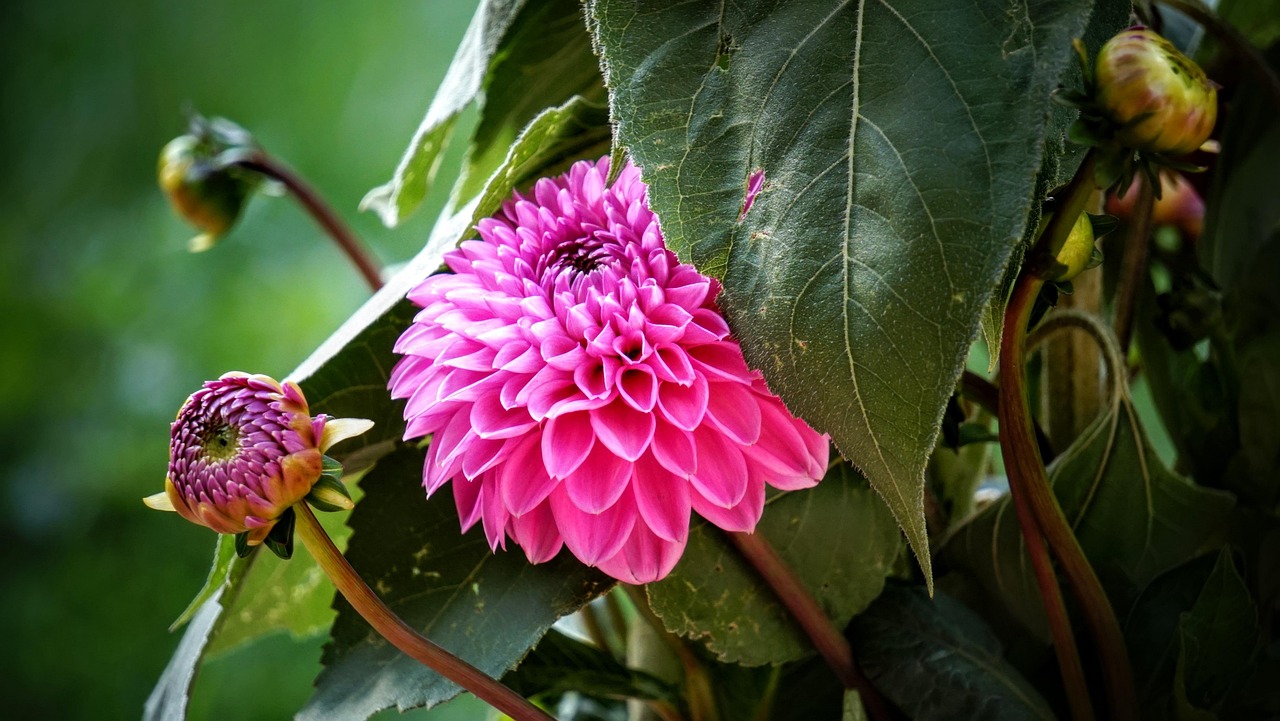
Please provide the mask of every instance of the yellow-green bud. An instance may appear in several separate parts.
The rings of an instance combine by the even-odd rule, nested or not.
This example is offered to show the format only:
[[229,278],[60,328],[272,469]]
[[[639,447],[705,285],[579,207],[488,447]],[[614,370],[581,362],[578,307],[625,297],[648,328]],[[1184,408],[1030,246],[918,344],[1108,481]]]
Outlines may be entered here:
[[[1053,260],[1041,274],[1046,280],[1058,282],[1069,281],[1077,275],[1092,266],[1095,255],[1095,239],[1092,224],[1087,214],[1081,213],[1067,237],[1059,244],[1049,248],[1047,255]],[[1042,219],[1038,233],[1042,233],[1048,224],[1051,214],[1046,214]]]
[[1216,121],[1217,105],[1216,88],[1199,66],[1176,49],[1169,41],[1148,29],[1136,27],[1121,32],[1106,43],[1099,53],[1095,68],[1096,102],[1117,126],[1116,139],[1124,145],[1138,150],[1169,155],[1183,155],[1198,149],[1209,137]]

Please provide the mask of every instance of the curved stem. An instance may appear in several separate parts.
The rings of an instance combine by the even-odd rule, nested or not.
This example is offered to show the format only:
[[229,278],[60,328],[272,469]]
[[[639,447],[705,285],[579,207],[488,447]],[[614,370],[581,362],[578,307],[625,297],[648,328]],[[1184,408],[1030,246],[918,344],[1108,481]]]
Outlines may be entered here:
[[856,664],[848,641],[827,616],[809,591],[763,535],[756,533],[731,532],[726,534],[731,542],[766,582],[812,642],[815,648],[846,689],[856,689],[870,717],[878,721],[886,721],[893,717],[889,704],[870,683]]
[[[965,370],[962,374],[960,382],[960,393],[975,402],[985,410],[993,415],[998,416],[1000,391],[995,384],[973,371]],[[1033,417],[1032,423],[1038,447],[1045,462],[1049,463],[1056,457],[1056,453],[1043,429]]]
[[1038,446],[1030,437],[1030,424],[1015,423],[1016,410],[1012,416],[1005,406],[1016,403],[1015,397],[1024,398],[1022,386],[1007,385],[1005,367],[1014,368],[1021,377],[1023,360],[1005,347],[1007,339],[1016,336],[1016,345],[1021,346],[1030,313],[1043,281],[1025,282],[1033,276],[1022,275],[1006,308],[1000,358],[1001,393],[999,397],[1000,442],[1013,502],[1054,641],[1054,648],[1074,721],[1085,721],[1095,718],[1088,688],[1071,624],[1039,523],[1026,488],[1027,479],[1043,472]]
[[403,652],[517,721],[555,721],[552,717],[506,686],[427,639],[399,618],[367,585],[335,546],[306,503],[295,504],[298,536],[321,568],[351,605],[381,635]]
[[376,291],[382,287],[381,267],[359,239],[314,189],[294,172],[264,152],[256,151],[248,158],[237,161],[237,165],[258,172],[283,184],[347,256],[364,278],[372,290]]
[[1129,226],[1126,230],[1125,244],[1122,256],[1114,304],[1113,326],[1122,352],[1128,352],[1135,317],[1137,300],[1145,282],[1152,215],[1155,198],[1155,186],[1148,176],[1139,185],[1138,194]]
[[1081,213],[1094,188],[1093,171],[1097,161],[1096,152],[1091,150],[1079,167],[1047,228],[1030,252],[1005,312],[999,366],[1001,443],[1011,491],[1016,503],[1026,502],[1036,523],[1069,581],[1094,638],[1108,696],[1112,721],[1128,721],[1138,716],[1132,672],[1125,642],[1112,606],[1061,509],[1049,483],[1042,458],[1034,440],[1024,377],[1026,332],[1034,302],[1045,282],[1039,272],[1053,267],[1046,249],[1059,245]]

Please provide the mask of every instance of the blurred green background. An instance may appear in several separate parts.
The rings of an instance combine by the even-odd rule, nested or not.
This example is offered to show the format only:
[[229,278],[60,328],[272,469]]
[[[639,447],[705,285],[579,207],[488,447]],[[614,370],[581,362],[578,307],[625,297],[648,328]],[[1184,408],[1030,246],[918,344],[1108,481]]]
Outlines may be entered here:
[[[166,463],[168,425],[182,400],[204,380],[234,369],[284,376],[369,295],[361,279],[291,200],[259,197],[220,246],[197,256],[184,250],[193,232],[172,215],[154,183],[158,149],[185,129],[184,106],[234,119],[319,188],[385,262],[405,261],[420,247],[444,198],[439,188],[416,217],[392,232],[355,208],[366,191],[390,178],[460,40],[475,3],[449,0],[382,0],[376,3],[230,0],[210,3],[13,0],[0,4],[0,292],[3,339],[0,343],[0,555],[0,625],[8,650],[0,661],[8,719],[134,719],[179,638],[166,629],[202,585],[214,544],[210,532],[144,508],[139,498],[161,489]],[[308,696],[323,638],[300,641],[276,637],[210,664],[198,682],[193,717],[286,719]],[[442,164],[442,174],[459,161],[456,148]]]

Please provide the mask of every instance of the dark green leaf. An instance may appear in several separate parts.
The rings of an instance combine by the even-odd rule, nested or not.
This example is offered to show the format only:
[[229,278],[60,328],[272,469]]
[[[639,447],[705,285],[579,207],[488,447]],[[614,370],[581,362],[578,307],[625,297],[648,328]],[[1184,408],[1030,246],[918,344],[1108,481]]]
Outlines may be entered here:
[[[898,530],[883,503],[846,463],[834,467],[817,487],[807,490],[776,494],[767,500],[765,512],[756,532],[764,535],[812,592],[836,624],[842,627],[880,593],[885,579],[902,546]],[[692,529],[684,556],[667,579],[646,586],[652,608],[672,632],[688,637],[705,639],[708,648],[723,660],[746,665],[774,664],[797,659],[813,652],[809,641],[769,589],[716,528],[703,522]]]
[[482,0],[424,119],[390,182],[370,191],[361,204],[362,209],[371,209],[377,212],[386,225],[395,226],[416,209],[426,195],[440,154],[449,137],[458,116],[479,94],[492,60],[502,50],[504,40],[517,15],[525,4],[524,0]]
[[[1224,290],[1230,290],[1256,263],[1255,256],[1262,245],[1272,239],[1280,228],[1280,195],[1273,191],[1280,182],[1280,165],[1272,161],[1280,155],[1280,118],[1264,88],[1245,80],[1240,89],[1221,137],[1222,151],[1215,164],[1214,181],[1206,200],[1205,230],[1198,247],[1203,264]],[[1269,53],[1272,67],[1280,71],[1280,45]]]
[[[1222,539],[1234,499],[1230,494],[1198,486],[1167,469],[1149,446],[1127,391],[1119,391],[1108,411],[1095,420],[1050,469],[1050,480],[1066,517],[1116,606],[1126,608],[1153,577],[1190,559]],[[951,562],[969,571],[1000,598],[1008,610],[1039,637],[1048,640],[1047,628],[1013,507],[1006,497],[983,511],[949,538],[942,552]]]
[[1192,607],[1217,563],[1218,554],[1210,553],[1187,562],[1156,577],[1143,591],[1133,605],[1124,622],[1124,633],[1129,651],[1141,706],[1151,709],[1167,709],[1172,693],[1172,680],[1178,653],[1178,629],[1181,616]]
[[[805,2],[678,3],[655,7],[639,0],[595,0],[588,5],[621,142],[642,168],[668,244],[684,259],[725,281],[720,301],[750,361],[795,411],[826,432],[884,496],[930,578],[922,495],[924,467],[983,309],[1024,230],[1045,136],[1050,92],[1070,58],[1070,39],[1085,28],[1090,0],[1030,4],[1011,14],[1004,0],[957,3],[946,0],[885,0],[819,6]],[[738,222],[750,175],[764,171],[764,188],[750,212]]]
[[545,635],[532,652],[522,661],[517,669],[504,677],[503,682],[517,692],[527,697],[538,695],[556,695],[573,691],[598,697],[619,699],[632,698],[652,700],[675,701],[679,695],[671,685],[643,671],[625,667],[608,654],[595,647],[572,638],[553,629]]
[[1257,613],[1246,584],[1237,571],[1229,550],[1224,550],[1219,555],[1213,570],[1190,611],[1182,615],[1178,630],[1179,652],[1174,683],[1174,703],[1180,710],[1189,708],[1216,711],[1220,711],[1231,692],[1243,686],[1253,662],[1259,639]]
[[[425,450],[406,447],[380,460],[361,482],[366,495],[350,516],[351,536],[345,556],[397,615],[435,642],[496,678],[514,667],[558,617],[574,611],[611,585],[611,580],[563,553],[547,564],[532,566],[518,549],[493,553],[479,528],[463,536],[450,492],[427,501],[423,496],[420,481]],[[363,719],[385,708],[405,709],[435,705],[455,696],[460,689],[387,643],[342,599],[335,602],[338,613],[322,660],[326,668],[317,679],[315,694],[298,716],[303,719]]]
[[849,631],[854,654],[872,683],[914,721],[1043,719],[1047,721],[1057,718],[1037,692],[1002,657],[1001,645],[981,619],[961,604],[940,592],[931,600],[922,589],[891,585],[868,610],[854,619]]

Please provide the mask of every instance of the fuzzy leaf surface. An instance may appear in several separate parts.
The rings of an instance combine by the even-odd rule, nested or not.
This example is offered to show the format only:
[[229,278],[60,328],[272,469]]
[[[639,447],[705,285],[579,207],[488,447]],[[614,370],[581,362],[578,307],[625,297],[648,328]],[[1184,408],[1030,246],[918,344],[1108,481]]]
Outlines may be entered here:
[[[1004,0],[864,0],[815,3],[786,0],[652,5],[638,0],[594,0],[588,6],[620,141],[641,166],[668,243],[681,257],[725,282],[721,302],[747,357],[794,412],[827,433],[885,498],[931,579],[923,509],[923,470],[980,316],[1025,228],[1046,134],[1049,94],[1069,60],[1070,40],[1086,26],[1091,0],[1026,3],[1013,12]],[[759,170],[766,176],[763,191],[739,223],[749,177]]]
[[[815,596],[838,628],[875,599],[901,547],[900,532],[883,503],[847,464],[839,464],[813,489],[776,494],[769,498],[756,532],[764,535]],[[708,523],[694,525],[684,556],[667,578],[647,586],[651,606],[670,631],[694,639],[701,639],[721,660],[751,666],[792,661],[812,653],[812,645],[774,595],[720,531]]]

